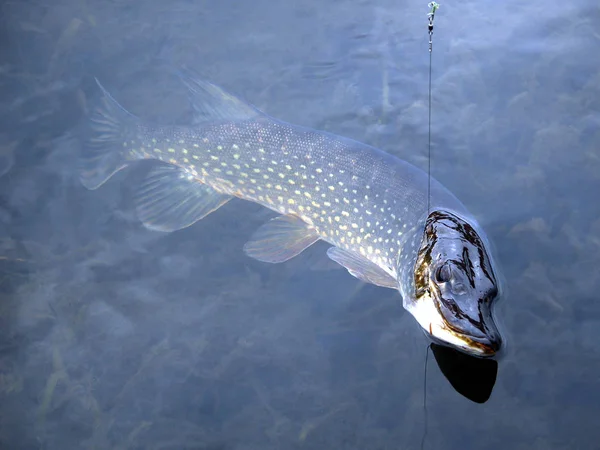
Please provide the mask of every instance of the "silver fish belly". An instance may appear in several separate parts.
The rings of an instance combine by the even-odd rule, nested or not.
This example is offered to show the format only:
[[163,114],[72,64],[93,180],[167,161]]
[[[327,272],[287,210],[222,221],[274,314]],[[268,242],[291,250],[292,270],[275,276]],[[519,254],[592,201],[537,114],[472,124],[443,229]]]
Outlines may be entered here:
[[[447,309],[462,317],[466,310],[472,317],[487,301],[491,305],[489,284],[497,285],[484,240],[462,234],[444,237],[449,242],[441,246],[438,241],[445,229],[434,224],[448,222],[450,216],[467,225],[478,238],[482,233],[462,203],[436,180],[431,179],[430,204],[428,209],[428,175],[412,165],[380,150],[353,140],[279,121],[264,114],[214,85],[198,79],[186,72],[180,75],[189,90],[196,115],[193,126],[151,127],[125,110],[103,89],[102,105],[93,113],[90,139],[85,144],[81,180],[90,190],[99,187],[117,171],[139,159],[154,159],[162,162],[151,169],[138,191],[136,200],[138,216],[148,228],[171,232],[191,225],[235,197],[258,203],[281,214],[258,229],[243,249],[249,256],[262,261],[276,263],[289,260],[320,239],[332,244],[327,255],[362,281],[399,290],[405,307],[411,312],[427,333],[441,342],[480,356],[489,356],[499,349],[499,337],[490,313],[484,327],[465,323],[459,326]],[[464,264],[444,268],[446,287],[453,276],[478,294],[452,298],[453,306],[449,308],[449,289],[444,295],[433,280],[433,268],[448,262],[445,247],[452,248],[452,261],[456,260],[457,247],[466,240],[479,250],[462,256]],[[437,249],[436,260],[423,262],[424,249]],[[485,289],[475,286],[477,278],[489,281]],[[474,274],[472,266],[488,269]],[[480,258],[479,262],[467,261],[463,258]],[[479,327],[487,331],[482,338]]]

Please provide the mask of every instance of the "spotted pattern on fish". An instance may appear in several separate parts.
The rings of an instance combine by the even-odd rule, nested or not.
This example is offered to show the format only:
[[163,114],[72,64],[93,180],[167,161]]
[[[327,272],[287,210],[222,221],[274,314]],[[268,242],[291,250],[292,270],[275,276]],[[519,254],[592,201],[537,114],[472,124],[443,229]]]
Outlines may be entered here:
[[425,181],[415,168],[400,160],[366,145],[332,135],[261,118],[253,121],[210,125],[200,128],[155,128],[139,125],[134,137],[125,143],[131,158],[156,159],[179,166],[192,176],[221,192],[258,203],[283,214],[294,214],[316,230],[321,238],[337,246],[357,253],[385,269],[391,276],[396,276],[396,264],[408,226],[415,218],[415,205],[421,205],[418,212],[422,213],[426,200],[423,190],[406,189],[407,185]]
[[[169,232],[188,226],[225,204],[233,196],[260,204],[283,215],[261,227],[245,247],[247,254],[262,261],[281,262],[293,257],[319,239],[333,244],[327,253],[330,258],[347,268],[350,273],[363,281],[400,290],[405,307],[429,333],[463,350],[495,349],[497,345],[477,336],[477,346],[458,321],[441,315],[435,308],[435,288],[418,297],[415,291],[424,289],[416,263],[430,212],[441,211],[440,217],[456,217],[471,228],[476,235],[481,232],[467,210],[458,199],[436,180],[407,162],[368,145],[343,137],[286,123],[267,116],[212,84],[182,77],[189,89],[196,116],[194,125],[162,127],[148,125],[122,108],[104,89],[103,104],[91,117],[93,134],[87,142],[80,178],[87,188],[96,189],[116,172],[136,160],[149,159],[164,163],[165,167],[152,169],[140,189],[138,212],[146,227]],[[496,280],[484,271],[494,272],[479,264],[477,273],[471,275],[479,288],[494,292]],[[439,246],[438,256],[442,261],[449,254],[444,248],[456,250],[466,241],[459,236],[454,236]],[[464,298],[462,310],[470,312],[479,300],[473,296]],[[495,338],[492,319],[486,319],[481,328],[489,331],[490,339]],[[473,240],[470,244],[481,252],[485,246],[484,240]],[[448,320],[457,325],[450,336],[446,331]],[[441,261],[431,260],[423,268],[429,270]]]

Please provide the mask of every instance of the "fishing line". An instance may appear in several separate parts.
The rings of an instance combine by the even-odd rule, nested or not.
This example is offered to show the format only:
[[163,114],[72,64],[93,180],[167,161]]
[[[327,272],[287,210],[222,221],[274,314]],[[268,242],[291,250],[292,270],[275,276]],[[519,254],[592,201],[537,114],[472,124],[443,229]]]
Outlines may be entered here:
[[432,40],[433,34],[435,13],[440,6],[437,2],[433,1],[427,4],[431,11],[427,14],[428,18],[429,48],[429,88],[428,123],[428,179],[427,206],[428,216],[431,212],[431,135],[431,121],[432,99]]
[[421,443],[421,450],[424,450],[425,440],[427,435],[428,427],[428,419],[426,402],[427,392],[427,373],[428,359],[429,351],[432,345],[428,345],[427,348],[425,361],[424,374],[423,400],[424,420],[424,429],[422,438]]
[[[427,4],[431,11],[427,14],[428,20],[429,48],[429,77],[428,100],[428,181],[427,204],[428,216],[431,212],[431,121],[432,99],[432,40],[433,34],[435,13],[440,6],[437,2],[433,1]],[[427,399],[427,375],[428,357],[431,344],[427,346],[424,371],[423,398],[424,424],[424,429],[420,449],[424,449],[428,428],[428,419],[426,397]]]

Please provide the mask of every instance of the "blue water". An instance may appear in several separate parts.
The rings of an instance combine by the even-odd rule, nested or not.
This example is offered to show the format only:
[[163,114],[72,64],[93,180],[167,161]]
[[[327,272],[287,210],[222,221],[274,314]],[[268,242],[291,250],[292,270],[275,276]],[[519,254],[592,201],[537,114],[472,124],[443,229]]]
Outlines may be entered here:
[[284,265],[270,265],[251,260],[241,251],[245,240],[272,214],[253,204],[235,200],[190,228],[168,235],[145,230],[135,217],[131,193],[145,170],[140,166],[119,174],[97,191],[85,191],[76,178],[79,127],[99,95],[92,78],[96,75],[122,104],[142,117],[167,123],[189,121],[190,111],[185,91],[168,67],[185,64],[279,119],[340,134],[380,147],[425,169],[427,165],[427,3],[386,0],[289,2],[93,1],[58,0],[54,2],[6,2],[2,7],[2,60],[0,72],[0,449],[332,449],[448,449],[596,449],[600,440],[600,295],[600,58],[600,7],[591,0],[569,1],[443,2],[435,20],[432,74],[432,171],[478,218],[493,243],[506,288],[496,311],[507,345],[489,401],[473,403],[453,389],[430,355],[425,375],[427,340],[394,291],[364,285],[322,260],[326,246],[320,245]]

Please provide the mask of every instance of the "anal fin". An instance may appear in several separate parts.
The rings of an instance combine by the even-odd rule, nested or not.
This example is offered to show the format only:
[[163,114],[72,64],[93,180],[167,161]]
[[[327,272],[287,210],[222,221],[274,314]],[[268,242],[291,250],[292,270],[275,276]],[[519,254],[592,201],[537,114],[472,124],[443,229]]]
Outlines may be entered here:
[[136,194],[137,210],[138,216],[147,228],[160,231],[173,231],[187,227],[214,211],[230,200],[231,196],[219,193],[212,188],[200,182],[183,169],[173,165],[160,164],[150,170]]
[[378,266],[364,258],[336,247],[332,247],[328,249],[327,254],[331,259],[347,269],[350,274],[362,281],[383,287],[397,289],[397,281],[390,275]]
[[244,250],[248,256],[264,262],[277,263],[283,262],[288,260],[299,254],[305,249],[320,239],[319,235],[303,221],[298,217],[291,215],[285,215],[274,218],[259,228],[245,245]]

